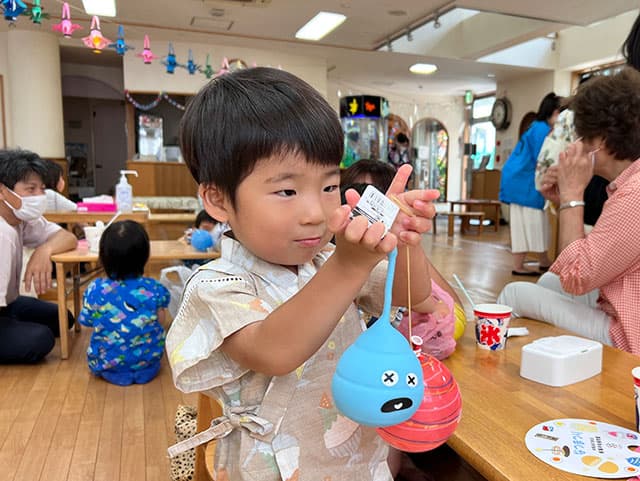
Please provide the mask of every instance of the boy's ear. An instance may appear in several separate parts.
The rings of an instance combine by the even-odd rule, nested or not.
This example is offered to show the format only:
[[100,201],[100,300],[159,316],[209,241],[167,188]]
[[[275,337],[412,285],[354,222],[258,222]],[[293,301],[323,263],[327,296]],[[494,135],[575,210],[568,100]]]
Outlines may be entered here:
[[227,222],[229,217],[228,208],[229,204],[226,197],[218,187],[210,185],[209,186],[201,185],[199,187],[199,194],[203,201],[203,204],[206,212],[219,222]]

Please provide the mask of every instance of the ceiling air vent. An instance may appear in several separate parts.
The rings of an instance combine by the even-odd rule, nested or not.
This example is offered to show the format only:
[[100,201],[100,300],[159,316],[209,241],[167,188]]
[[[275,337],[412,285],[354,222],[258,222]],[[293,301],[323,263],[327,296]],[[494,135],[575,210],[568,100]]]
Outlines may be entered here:
[[192,17],[190,25],[194,27],[209,30],[226,31],[230,30],[234,22],[231,20],[227,20],[219,18],[207,17]]

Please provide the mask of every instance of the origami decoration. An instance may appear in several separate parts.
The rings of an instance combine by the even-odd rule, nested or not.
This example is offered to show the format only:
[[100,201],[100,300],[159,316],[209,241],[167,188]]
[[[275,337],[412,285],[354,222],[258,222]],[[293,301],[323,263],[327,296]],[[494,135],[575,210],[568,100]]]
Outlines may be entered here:
[[199,70],[200,66],[196,64],[193,58],[192,50],[190,49],[189,48],[188,55],[188,59],[187,63],[185,67],[188,71],[190,75],[193,75]]
[[4,13],[4,19],[12,23],[16,21],[18,16],[20,16],[28,7],[20,0],[2,0],[2,6]]
[[85,45],[89,48],[93,49],[94,53],[99,53],[111,43],[113,43],[109,39],[103,36],[100,27],[100,22],[98,16],[93,16],[91,22],[91,27],[90,35],[82,38]]
[[133,46],[126,44],[124,36],[124,29],[122,25],[119,25],[118,30],[118,34],[116,42],[108,45],[108,48],[114,49],[118,55],[122,56],[129,50],[134,48]]
[[174,74],[176,66],[184,66],[177,63],[175,52],[172,43],[168,43],[168,53],[166,57],[162,60],[162,64],[166,66],[166,72],[169,74]]
[[60,23],[52,25],[52,30],[58,31],[62,33],[65,38],[70,38],[75,31],[82,28],[81,26],[76,24],[72,23],[68,3],[64,2],[62,6],[62,12],[61,19]]
[[153,60],[158,58],[160,58],[152,53],[150,46],[150,41],[148,35],[144,35],[144,44],[143,51],[136,56],[142,58],[145,64],[151,64]]
[[210,63],[210,56],[211,55],[207,54],[206,61],[204,68],[200,68],[199,71],[206,76],[207,80],[208,79],[212,78],[215,72],[212,67]]

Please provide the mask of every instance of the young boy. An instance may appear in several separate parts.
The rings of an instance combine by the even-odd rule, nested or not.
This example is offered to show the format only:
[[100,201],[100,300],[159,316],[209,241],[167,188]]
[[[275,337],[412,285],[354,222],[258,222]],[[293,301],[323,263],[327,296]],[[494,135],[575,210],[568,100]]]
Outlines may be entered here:
[[[221,258],[200,268],[187,284],[182,304],[167,337],[167,348],[176,386],[185,392],[203,391],[221,401],[226,416],[212,431],[218,439],[215,463],[216,479],[273,481],[278,480],[389,481],[393,478],[386,461],[387,447],[371,428],[358,425],[337,412],[331,397],[331,381],[338,359],[362,331],[355,302],[370,312],[380,314],[387,254],[399,243],[398,268],[394,282],[393,305],[407,305],[406,245],[410,246],[413,305],[418,312],[430,293],[428,265],[420,244],[421,234],[429,228],[438,191],[403,191],[412,167],[401,167],[389,190],[416,213],[413,218],[401,213],[385,237],[382,223],[369,226],[362,215],[349,221],[349,212],[359,198],[355,190],[347,193],[348,205],[340,206],[339,175],[343,134],[336,114],[318,92],[297,77],[277,69],[253,68],[221,76],[204,87],[189,104],[181,125],[181,153],[198,183],[207,213],[230,226],[222,242]],[[336,247],[328,242],[335,233]]]
[[[55,338],[59,333],[58,305],[19,295],[19,284],[23,280],[28,290],[33,283],[37,295],[45,292],[51,285],[51,254],[73,249],[77,241],[72,234],[45,220],[42,216],[46,203],[43,180],[46,175],[46,167],[38,155],[28,151],[4,150],[0,152],[0,248],[4,258],[0,265],[0,363],[28,363],[40,361],[53,349]],[[20,279],[22,264],[23,246],[36,248],[26,267],[24,279]],[[70,326],[74,319],[68,314]],[[16,199],[20,206],[13,206]]]

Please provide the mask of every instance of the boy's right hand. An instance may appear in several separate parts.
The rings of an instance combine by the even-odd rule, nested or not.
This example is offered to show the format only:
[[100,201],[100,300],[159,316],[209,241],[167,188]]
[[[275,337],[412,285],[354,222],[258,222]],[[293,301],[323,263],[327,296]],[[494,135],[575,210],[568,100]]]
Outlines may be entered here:
[[349,218],[353,206],[343,205],[337,209],[329,220],[328,227],[335,234],[336,242],[336,250],[334,254],[344,267],[360,268],[370,270],[396,247],[398,242],[397,237],[389,231],[383,238],[384,230],[384,225],[378,222],[369,226],[367,219],[363,216],[357,216],[352,219]]

